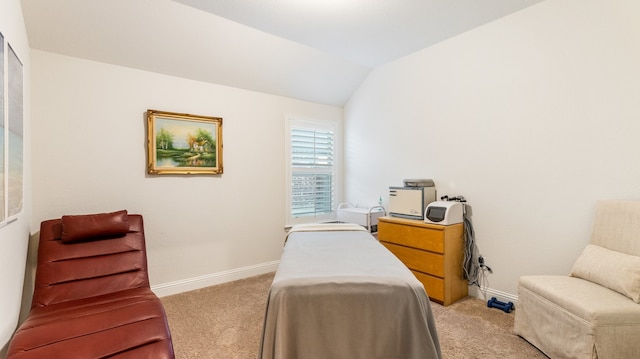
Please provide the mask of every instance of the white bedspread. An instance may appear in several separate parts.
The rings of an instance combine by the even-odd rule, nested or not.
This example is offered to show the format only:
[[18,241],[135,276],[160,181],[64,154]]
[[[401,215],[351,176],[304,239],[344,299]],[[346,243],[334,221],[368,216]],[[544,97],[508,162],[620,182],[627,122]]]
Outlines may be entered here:
[[419,359],[440,358],[441,354],[435,325],[429,300],[422,285],[400,261],[366,231],[343,231],[332,230],[323,232],[305,231],[295,231],[290,233],[282,255],[281,262],[270,289],[258,359]]

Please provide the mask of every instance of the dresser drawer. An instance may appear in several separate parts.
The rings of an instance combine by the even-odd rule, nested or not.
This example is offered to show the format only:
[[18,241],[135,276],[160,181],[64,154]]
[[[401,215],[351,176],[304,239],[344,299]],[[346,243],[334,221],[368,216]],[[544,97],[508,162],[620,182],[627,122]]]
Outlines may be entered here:
[[416,277],[424,286],[428,296],[432,299],[441,303],[441,304],[445,302],[444,293],[445,293],[444,289],[445,285],[443,279],[432,276],[416,271],[412,271]]
[[378,226],[378,240],[430,251],[438,253],[444,253],[444,232],[441,230],[426,230],[422,227],[402,224],[379,221]]
[[416,220],[394,217],[379,217],[378,222],[378,240],[411,270],[418,280],[422,283],[431,299],[446,306],[468,295],[468,282],[462,275],[462,262],[464,255],[464,227],[462,223],[445,226],[425,223],[421,220]]
[[429,252],[412,248],[389,243],[381,242],[387,248],[410,269],[433,275],[439,277],[444,277],[444,256],[439,254]]

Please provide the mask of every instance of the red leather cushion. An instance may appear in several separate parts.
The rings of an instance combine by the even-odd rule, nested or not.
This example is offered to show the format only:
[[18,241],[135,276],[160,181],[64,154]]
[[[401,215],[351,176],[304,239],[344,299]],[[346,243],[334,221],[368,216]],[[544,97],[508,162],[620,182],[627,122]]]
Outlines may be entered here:
[[126,210],[116,211],[118,212],[83,215],[68,215],[62,216],[62,233],[61,238],[63,242],[68,243],[90,239],[119,236],[123,235],[129,232],[128,214]]
[[32,309],[27,319],[18,329],[9,345],[7,358],[16,359],[66,358],[150,358],[157,359],[174,358],[171,336],[162,303],[148,287],[116,292],[109,294]]

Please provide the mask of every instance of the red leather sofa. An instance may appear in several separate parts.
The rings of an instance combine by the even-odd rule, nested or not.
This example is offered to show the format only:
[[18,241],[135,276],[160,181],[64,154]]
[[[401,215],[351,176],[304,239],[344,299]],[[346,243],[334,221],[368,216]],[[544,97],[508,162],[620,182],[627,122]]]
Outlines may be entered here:
[[8,359],[39,358],[147,358],[162,359],[175,357],[166,315],[159,299],[151,290],[148,277],[143,220],[140,215],[130,215],[125,211],[109,213],[64,217],[41,222],[37,267],[32,305],[29,315],[17,330],[8,347]]

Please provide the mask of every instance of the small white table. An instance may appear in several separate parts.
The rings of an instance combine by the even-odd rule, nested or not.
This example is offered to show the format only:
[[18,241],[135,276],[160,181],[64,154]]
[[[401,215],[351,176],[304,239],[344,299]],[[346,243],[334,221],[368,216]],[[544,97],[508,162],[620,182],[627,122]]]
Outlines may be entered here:
[[337,214],[337,218],[339,222],[360,224],[365,227],[371,233],[377,232],[378,218],[387,215],[383,207],[378,205],[370,207],[358,207],[354,206],[350,203],[342,203],[338,205]]

